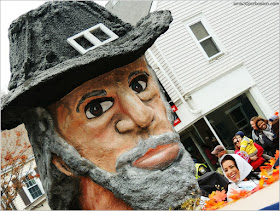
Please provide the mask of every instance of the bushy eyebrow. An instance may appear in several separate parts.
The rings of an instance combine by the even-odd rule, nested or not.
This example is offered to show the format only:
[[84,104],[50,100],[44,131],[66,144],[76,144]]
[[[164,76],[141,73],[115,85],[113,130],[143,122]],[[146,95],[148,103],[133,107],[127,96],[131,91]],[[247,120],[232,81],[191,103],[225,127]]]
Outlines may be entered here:
[[76,110],[79,114],[79,107],[87,98],[95,96],[106,96],[107,94],[108,93],[104,90],[96,90],[92,91],[83,95],[79,102],[77,106]]
[[145,75],[150,76],[147,72],[143,71],[136,70],[138,71],[134,71],[129,74],[128,79],[128,83],[130,83],[132,76],[133,78],[136,74],[137,75],[141,73],[144,73]]

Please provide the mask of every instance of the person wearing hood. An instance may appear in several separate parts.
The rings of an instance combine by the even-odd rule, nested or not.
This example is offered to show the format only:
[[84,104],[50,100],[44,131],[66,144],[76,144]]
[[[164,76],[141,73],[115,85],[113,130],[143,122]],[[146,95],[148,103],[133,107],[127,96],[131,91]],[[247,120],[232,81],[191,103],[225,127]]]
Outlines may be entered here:
[[227,201],[232,201],[231,197],[233,189],[234,190],[246,190],[250,191],[252,190],[258,185],[259,181],[257,177],[257,176],[252,173],[252,166],[241,157],[239,155],[233,154],[226,154],[221,157],[220,161],[221,167],[222,165],[222,170],[225,176],[229,181],[230,183],[228,187],[227,197]]

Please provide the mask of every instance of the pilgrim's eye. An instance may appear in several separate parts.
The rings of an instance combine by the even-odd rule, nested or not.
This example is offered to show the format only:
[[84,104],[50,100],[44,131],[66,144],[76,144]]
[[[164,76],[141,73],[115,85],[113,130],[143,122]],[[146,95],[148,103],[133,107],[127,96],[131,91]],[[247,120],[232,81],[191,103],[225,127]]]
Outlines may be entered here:
[[86,105],[85,109],[85,113],[88,119],[90,119],[95,118],[100,116],[108,110],[113,106],[114,102],[113,98],[99,98],[101,99],[97,99],[93,100]]
[[129,86],[135,93],[139,93],[145,90],[147,86],[148,78],[146,75],[141,75],[133,79],[129,85]]

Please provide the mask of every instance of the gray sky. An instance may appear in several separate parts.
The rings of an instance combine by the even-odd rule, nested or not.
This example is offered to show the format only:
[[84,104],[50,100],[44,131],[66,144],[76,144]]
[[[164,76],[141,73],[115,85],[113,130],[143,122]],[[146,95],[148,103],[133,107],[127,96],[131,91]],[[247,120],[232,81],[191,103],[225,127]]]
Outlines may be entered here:
[[[21,15],[31,10],[36,8],[41,5],[46,1],[39,0],[35,1],[16,1],[6,0],[2,0],[0,1],[1,7],[1,91],[8,92],[8,83],[10,79],[10,74],[9,53],[8,28],[12,21],[19,17]],[[107,0],[103,0],[105,1],[95,1],[98,3],[104,6],[107,2]]]

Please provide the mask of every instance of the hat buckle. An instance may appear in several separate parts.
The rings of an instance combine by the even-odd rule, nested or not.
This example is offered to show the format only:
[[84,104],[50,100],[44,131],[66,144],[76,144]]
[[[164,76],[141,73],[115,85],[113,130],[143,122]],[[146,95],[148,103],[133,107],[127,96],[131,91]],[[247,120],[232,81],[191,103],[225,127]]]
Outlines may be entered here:
[[[73,36],[68,38],[67,41],[69,44],[81,54],[85,54],[85,53],[98,47],[105,44],[115,40],[119,38],[119,36],[117,35],[103,24],[101,23],[98,24],[77,34]],[[97,37],[93,35],[93,32],[99,30],[100,30],[107,35],[108,35],[109,38],[103,41],[102,41]],[[84,38],[88,41],[94,46],[91,47],[86,49],[76,41],[80,38]]]

